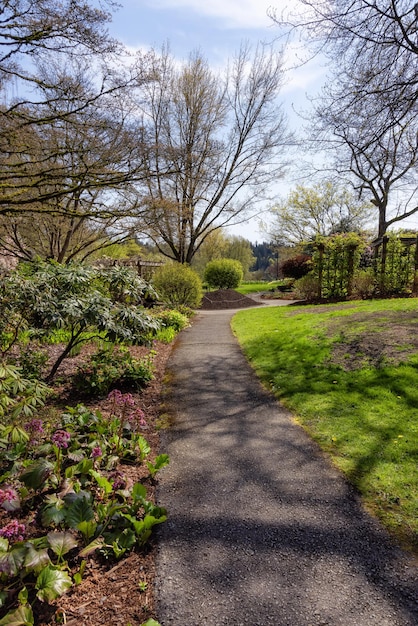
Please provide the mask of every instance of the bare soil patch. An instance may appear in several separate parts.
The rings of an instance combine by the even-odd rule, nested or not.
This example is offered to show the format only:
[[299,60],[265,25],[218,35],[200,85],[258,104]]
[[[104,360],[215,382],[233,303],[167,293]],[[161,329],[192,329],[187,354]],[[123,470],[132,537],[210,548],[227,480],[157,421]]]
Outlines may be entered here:
[[[368,314],[356,313],[348,317],[333,319],[328,326],[328,335],[333,336],[340,332],[339,342],[333,344],[330,362],[339,366],[348,371],[366,367],[381,367],[385,365],[396,365],[404,362],[418,351],[418,312],[385,312],[384,316],[380,313]],[[358,330],[367,324],[367,330]]]
[[223,290],[218,290],[210,292],[204,295],[200,308],[203,310],[211,310],[234,309],[246,308],[261,305],[261,303],[255,301],[255,300],[232,289],[227,289]]

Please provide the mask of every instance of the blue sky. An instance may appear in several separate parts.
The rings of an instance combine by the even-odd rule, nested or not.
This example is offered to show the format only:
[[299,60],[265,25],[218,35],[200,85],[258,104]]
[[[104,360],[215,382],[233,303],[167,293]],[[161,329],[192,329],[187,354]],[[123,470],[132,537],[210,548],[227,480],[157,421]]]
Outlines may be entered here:
[[[121,41],[131,50],[141,49],[145,50],[151,47],[160,48],[162,44],[169,42],[172,54],[179,59],[186,59],[191,51],[199,49],[215,68],[222,67],[231,56],[239,49],[241,42],[247,41],[255,45],[259,42],[272,42],[278,39],[280,32],[278,27],[267,15],[268,8],[273,6],[279,14],[290,3],[284,0],[121,0],[122,7],[115,12],[109,29],[112,35]],[[323,79],[325,71],[318,62],[312,62],[295,69],[289,69],[282,92],[282,98],[285,110],[288,114],[290,126],[295,129],[303,123],[294,113],[292,109],[305,110],[308,106],[306,94],[314,94],[318,89]],[[231,228],[226,232],[244,236],[252,240],[261,240],[266,237],[257,229],[257,220],[253,220],[248,224],[239,228]],[[278,193],[285,196],[295,183],[290,174],[289,177],[278,185]],[[287,51],[287,64],[289,68],[294,66],[295,56],[301,52],[293,44]],[[281,41],[276,41],[277,48],[281,47]]]

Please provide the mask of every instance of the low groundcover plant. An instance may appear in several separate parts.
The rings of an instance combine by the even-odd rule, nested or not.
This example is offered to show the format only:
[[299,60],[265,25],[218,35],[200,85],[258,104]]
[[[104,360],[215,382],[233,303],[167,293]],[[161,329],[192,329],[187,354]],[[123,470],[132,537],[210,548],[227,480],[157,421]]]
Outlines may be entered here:
[[[148,459],[150,447],[143,434],[147,426],[146,416],[131,395],[114,389],[108,397],[109,415],[79,405],[65,411],[59,428],[55,429],[35,418],[15,430],[2,426],[0,431],[0,626],[35,625],[37,605],[54,601],[74,585],[81,583],[88,559],[95,554],[102,559],[110,560],[119,559],[132,549],[144,547],[150,537],[154,526],[166,520],[166,510],[154,504],[148,497],[146,483],[153,482],[156,472],[168,463],[168,455],[162,454],[152,461]],[[126,462],[143,467],[140,480],[133,482],[125,473]]]

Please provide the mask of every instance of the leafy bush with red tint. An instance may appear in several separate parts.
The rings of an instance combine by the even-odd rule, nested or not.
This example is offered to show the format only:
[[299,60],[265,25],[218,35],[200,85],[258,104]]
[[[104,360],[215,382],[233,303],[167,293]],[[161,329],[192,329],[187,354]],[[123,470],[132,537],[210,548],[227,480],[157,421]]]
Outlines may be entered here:
[[308,274],[312,267],[311,257],[309,255],[301,254],[290,258],[286,260],[280,264],[279,268],[283,276],[298,279]]

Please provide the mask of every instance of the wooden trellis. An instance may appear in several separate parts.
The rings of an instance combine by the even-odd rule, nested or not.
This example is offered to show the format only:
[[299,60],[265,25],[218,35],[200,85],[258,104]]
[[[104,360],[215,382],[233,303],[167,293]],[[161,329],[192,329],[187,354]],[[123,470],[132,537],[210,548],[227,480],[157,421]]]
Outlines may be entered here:
[[[390,237],[386,235],[373,241],[371,245],[374,249],[374,265],[377,283],[380,291],[382,294],[388,291],[387,278],[390,272],[390,267],[397,259],[398,265],[398,272],[397,279],[399,287],[403,287],[405,289],[410,288],[414,294],[418,292],[418,236],[401,236],[397,238],[403,247],[402,252],[390,252]],[[395,255],[398,255],[398,260]]]

